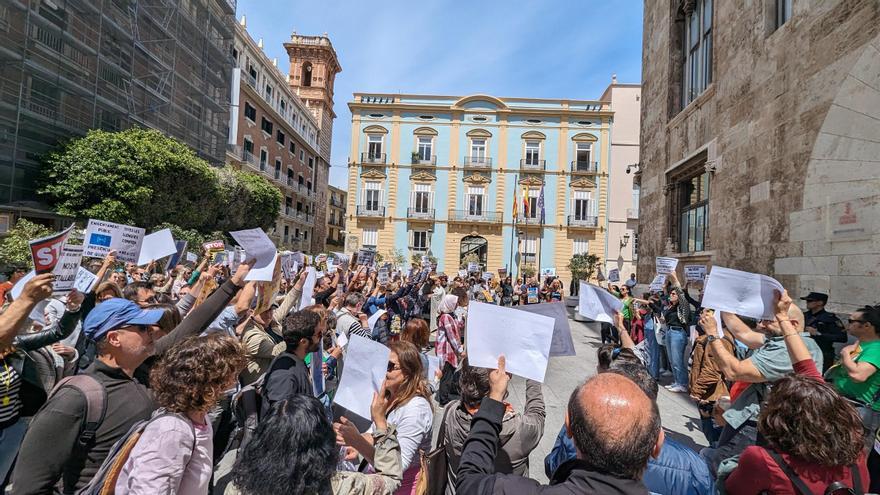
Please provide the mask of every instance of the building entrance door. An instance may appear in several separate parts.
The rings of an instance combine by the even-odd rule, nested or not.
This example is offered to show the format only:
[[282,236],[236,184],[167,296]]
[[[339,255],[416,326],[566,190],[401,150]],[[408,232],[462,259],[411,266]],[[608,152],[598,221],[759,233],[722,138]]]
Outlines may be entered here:
[[467,263],[466,258],[473,259],[471,255],[475,255],[482,271],[486,271],[486,267],[488,250],[488,242],[483,236],[466,236],[461,240],[460,247],[460,265],[466,265]]

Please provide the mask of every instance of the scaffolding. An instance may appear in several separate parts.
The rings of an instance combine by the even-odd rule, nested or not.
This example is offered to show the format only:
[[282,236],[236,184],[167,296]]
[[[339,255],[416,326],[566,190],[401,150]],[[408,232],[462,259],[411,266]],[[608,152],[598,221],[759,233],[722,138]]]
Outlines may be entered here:
[[231,52],[234,30],[235,0],[0,0],[0,206],[41,207],[34,191],[41,157],[64,140],[84,134],[90,129],[121,130],[135,125],[157,129],[189,145],[198,155],[217,166],[225,162],[232,63]]

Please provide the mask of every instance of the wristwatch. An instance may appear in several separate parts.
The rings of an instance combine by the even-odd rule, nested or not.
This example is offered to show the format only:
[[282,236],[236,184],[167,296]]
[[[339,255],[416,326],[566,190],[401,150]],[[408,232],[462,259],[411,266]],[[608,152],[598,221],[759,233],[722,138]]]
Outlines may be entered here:
[[708,335],[707,341],[710,345],[713,341],[718,340],[718,337],[710,334],[711,335]]

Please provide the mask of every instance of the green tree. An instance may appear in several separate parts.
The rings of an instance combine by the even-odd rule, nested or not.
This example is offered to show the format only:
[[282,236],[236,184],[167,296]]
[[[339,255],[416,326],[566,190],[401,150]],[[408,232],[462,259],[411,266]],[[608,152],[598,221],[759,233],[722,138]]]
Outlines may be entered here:
[[134,128],[117,132],[93,130],[83,137],[72,140],[45,158],[40,181],[40,192],[58,213],[82,219],[92,218],[135,225],[149,229],[169,219],[184,229],[201,229],[214,223],[216,216],[216,201],[219,190],[214,169],[185,145],[154,130]]
[[530,278],[534,277],[537,273],[537,269],[534,263],[524,263],[521,268],[522,276],[525,278]]
[[250,172],[235,170],[229,166],[219,171],[220,203],[213,206],[218,210],[218,221],[216,225],[216,230],[227,231],[232,231],[258,227],[268,230],[276,221],[283,198],[280,190],[264,177]]
[[461,258],[460,269],[467,269],[469,263],[473,262],[480,264],[480,259],[478,255],[474,253],[470,253]]
[[53,233],[51,229],[43,225],[37,224],[21,218],[0,242],[0,265],[9,266],[26,266],[33,269],[33,264],[30,250],[29,241],[35,239],[47,236]]
[[568,267],[574,280],[590,280],[597,269],[599,265],[600,259],[596,254],[577,254],[571,257]]
[[[413,253],[411,257],[411,262],[413,266],[420,266],[422,261],[423,253]],[[428,259],[431,264],[437,264],[437,258],[432,255],[427,255]]]
[[388,261],[398,267],[402,267],[406,260],[405,256],[402,250],[396,248],[389,251],[387,258]]

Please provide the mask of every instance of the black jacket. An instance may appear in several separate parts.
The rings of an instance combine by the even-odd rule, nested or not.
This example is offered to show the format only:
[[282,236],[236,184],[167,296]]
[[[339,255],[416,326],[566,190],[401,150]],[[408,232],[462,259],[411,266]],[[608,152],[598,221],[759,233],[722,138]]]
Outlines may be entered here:
[[478,411],[473,420],[469,436],[465,442],[457,476],[457,491],[458,495],[483,494],[539,494],[626,495],[645,495],[649,493],[641,481],[628,479],[620,479],[593,471],[582,461],[575,459],[560,465],[556,471],[550,485],[541,485],[535,480],[515,475],[495,474],[494,468],[505,405],[489,398],[484,398]]
[[287,399],[297,394],[313,395],[313,387],[309,370],[305,362],[291,352],[287,351],[277,356],[272,362],[266,373],[262,395],[261,417],[265,417],[274,403]]
[[84,460],[75,448],[78,440],[86,410],[85,396],[72,387],[65,387],[58,391],[33,419],[23,440],[12,477],[14,495],[53,493],[53,488],[62,478],[65,493],[71,493],[87,484],[102,464],[112,446],[137,422],[149,418],[156,405],[146,389],[118,368],[111,367],[97,359],[84,373],[94,376],[104,387],[107,405],[104,418],[97,430],[93,446],[87,451]]

